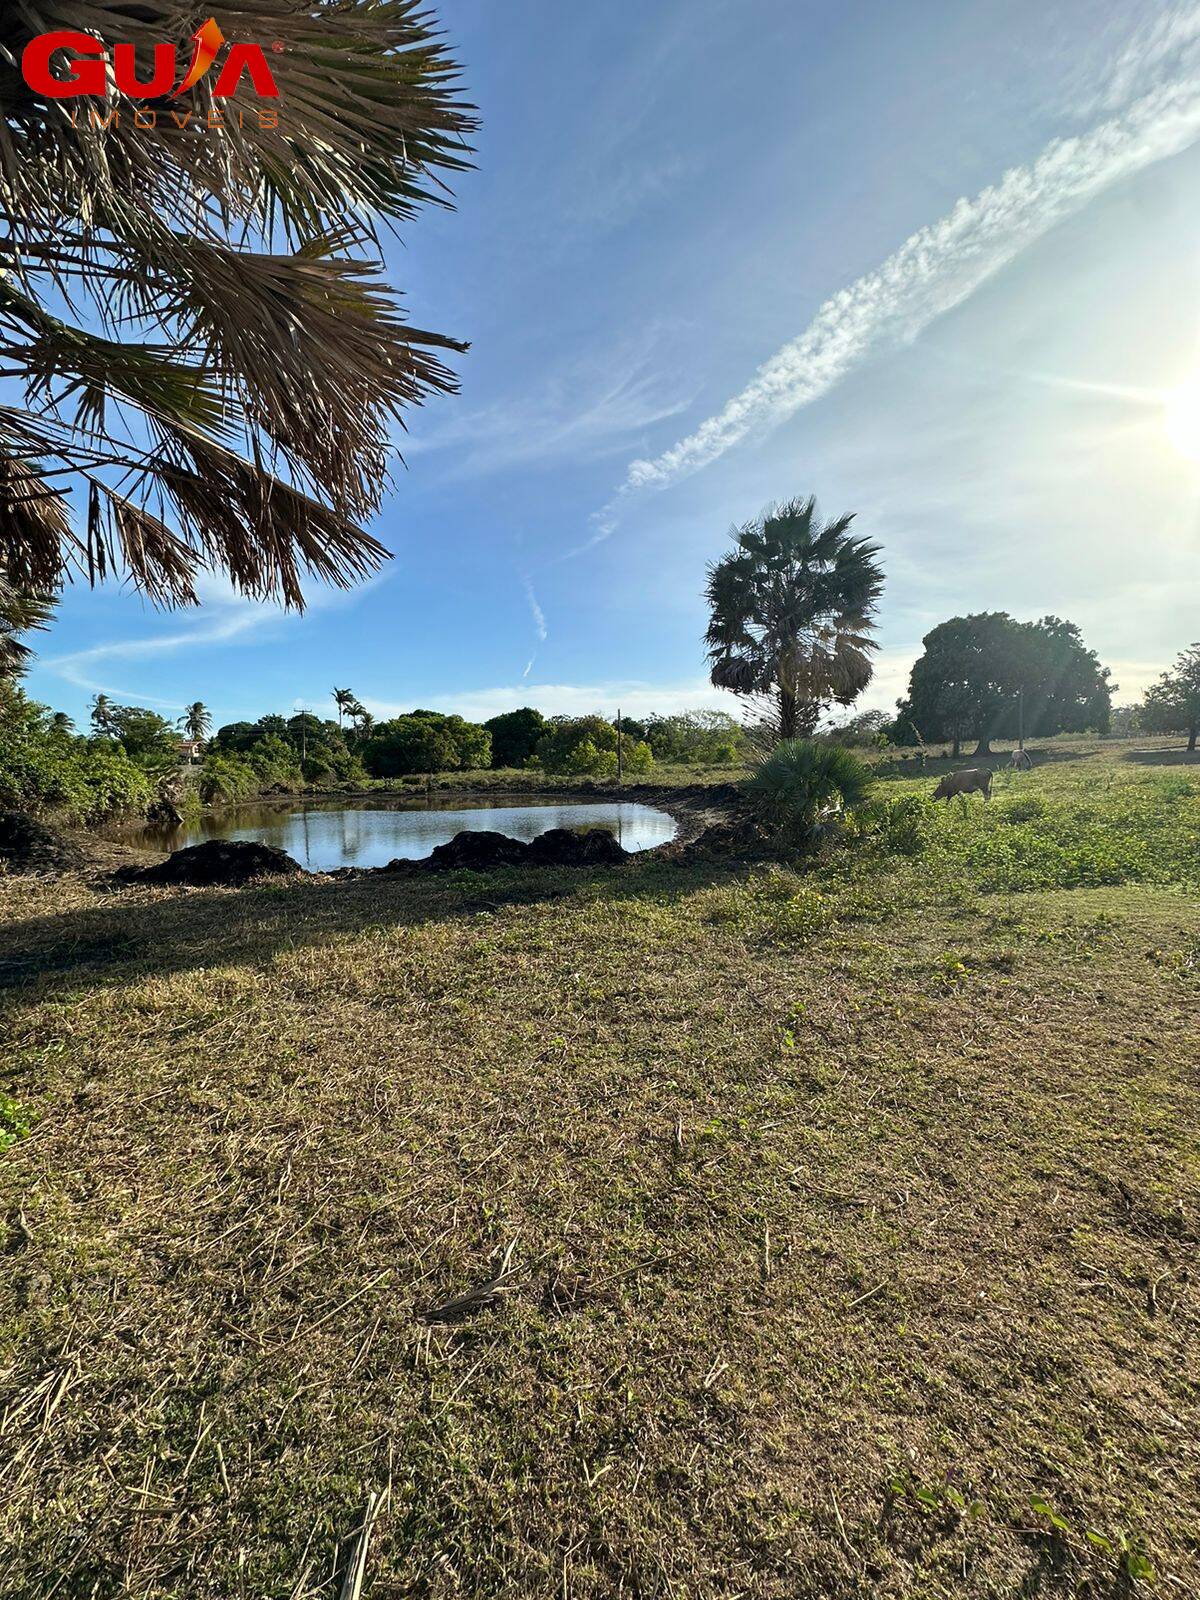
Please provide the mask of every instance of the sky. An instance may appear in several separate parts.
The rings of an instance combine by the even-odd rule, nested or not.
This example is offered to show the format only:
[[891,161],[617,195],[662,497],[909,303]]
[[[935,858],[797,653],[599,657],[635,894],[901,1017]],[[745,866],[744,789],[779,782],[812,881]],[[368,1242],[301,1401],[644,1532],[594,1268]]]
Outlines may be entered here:
[[436,8],[482,120],[474,170],[457,181],[455,211],[423,213],[388,252],[389,275],[414,323],[472,341],[459,363],[462,392],[410,413],[394,490],[371,527],[394,554],[380,576],[348,594],[314,591],[303,616],[245,602],[214,576],[198,609],[161,613],[121,586],[69,589],[27,681],[31,694],[83,720],[95,692],[173,714],[200,698],[220,723],[303,706],[332,715],[331,687],[347,685],[378,718],[422,705],[481,718],[527,703],[549,712],[651,713],[734,705],[706,683],[704,569],[728,549],[730,530],[777,500],[809,494],[881,546],[886,574],[875,679],[858,708],[893,706],[927,630],[950,615],[996,609],[1075,620],[1129,702],[1199,633],[1200,363],[1200,5],[1091,0],[615,0],[589,7],[539,0],[443,0]]

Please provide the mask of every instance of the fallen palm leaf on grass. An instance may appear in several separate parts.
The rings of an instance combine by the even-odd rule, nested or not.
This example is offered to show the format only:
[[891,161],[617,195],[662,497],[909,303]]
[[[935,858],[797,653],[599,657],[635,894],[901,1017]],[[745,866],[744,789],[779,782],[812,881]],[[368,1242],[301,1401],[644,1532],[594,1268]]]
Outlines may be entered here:
[[429,1324],[453,1322],[491,1305],[514,1287],[518,1274],[509,1266],[516,1242],[515,1238],[506,1248],[498,1271],[492,1278],[444,1304],[419,1313],[419,1320]]

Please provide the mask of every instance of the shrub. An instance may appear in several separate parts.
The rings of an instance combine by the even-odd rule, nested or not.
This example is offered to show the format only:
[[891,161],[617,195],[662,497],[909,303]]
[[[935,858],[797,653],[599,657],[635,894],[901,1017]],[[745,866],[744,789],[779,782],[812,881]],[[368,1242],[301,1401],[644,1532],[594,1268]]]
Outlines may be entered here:
[[200,798],[205,804],[230,803],[251,797],[259,791],[260,779],[254,768],[239,756],[216,753],[207,755],[199,769],[197,785]]
[[936,805],[925,795],[907,794],[901,796],[877,799],[864,808],[861,816],[862,832],[874,838],[887,854],[915,857],[924,854],[932,838],[939,819]]
[[[550,772],[580,776],[611,776],[617,773],[617,733],[614,725],[598,715],[588,715],[580,718],[558,717],[551,719],[546,732],[538,742],[535,754],[525,765]],[[622,733],[621,748],[624,767],[627,772],[642,774],[652,770],[654,756],[649,744]]]
[[653,756],[649,744],[644,741],[635,741],[630,749],[625,741],[623,752],[623,764],[625,773],[639,775],[649,773],[653,766]]
[[813,844],[823,828],[840,816],[863,804],[872,789],[872,774],[866,763],[848,749],[826,743],[798,739],[783,742],[761,762],[745,789],[760,818],[788,842],[801,847]]
[[28,699],[21,690],[9,684],[0,684],[0,806],[35,812],[55,810],[74,822],[90,823],[118,810],[144,810],[153,797],[153,785],[145,773],[119,745],[109,740],[88,740],[57,728],[44,707]]
[[617,758],[615,750],[599,749],[591,738],[584,738],[580,742],[565,750],[559,759],[555,770],[569,775],[584,776],[607,776],[615,774],[617,769]]

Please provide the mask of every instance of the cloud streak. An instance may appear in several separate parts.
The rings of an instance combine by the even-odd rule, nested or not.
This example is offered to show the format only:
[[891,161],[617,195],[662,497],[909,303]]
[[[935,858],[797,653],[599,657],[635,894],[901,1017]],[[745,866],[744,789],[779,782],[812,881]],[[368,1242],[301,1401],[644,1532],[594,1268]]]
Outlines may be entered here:
[[1115,183],[1186,149],[1200,134],[1200,83],[1190,74],[1184,80],[1162,83],[1082,136],[1054,139],[1033,163],[1014,168],[975,196],[961,198],[948,214],[910,236],[882,265],[823,302],[809,326],[762,365],[749,383],[717,412],[660,455],[633,460],[611,500],[593,518],[594,533],[580,551],[604,540],[615,530],[625,501],[642,490],[664,488],[709,465],[748,438],[764,435],[803,407],[823,396],[874,353],[915,339],[934,320],[960,304],[1035,241]]

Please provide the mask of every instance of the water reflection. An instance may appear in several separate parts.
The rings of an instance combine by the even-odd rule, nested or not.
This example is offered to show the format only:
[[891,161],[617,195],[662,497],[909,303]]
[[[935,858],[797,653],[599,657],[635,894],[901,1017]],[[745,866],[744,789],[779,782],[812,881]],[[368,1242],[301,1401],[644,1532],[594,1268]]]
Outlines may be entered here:
[[603,828],[614,834],[626,851],[640,851],[671,840],[676,826],[669,814],[643,804],[621,801],[566,803],[549,800],[524,800],[519,804],[498,806],[490,801],[455,801],[453,810],[434,802],[403,803],[356,799],[349,801],[263,802],[233,807],[169,835],[146,835],[154,844],[170,851],[213,838],[260,841],[284,850],[311,871],[327,871],[343,866],[378,867],[396,858],[421,859],[462,830],[491,830],[527,842],[552,828]]

